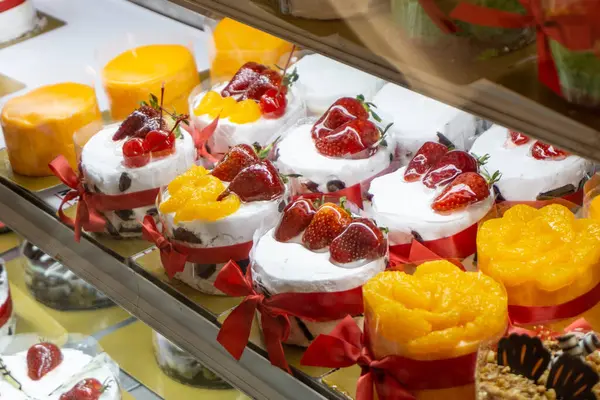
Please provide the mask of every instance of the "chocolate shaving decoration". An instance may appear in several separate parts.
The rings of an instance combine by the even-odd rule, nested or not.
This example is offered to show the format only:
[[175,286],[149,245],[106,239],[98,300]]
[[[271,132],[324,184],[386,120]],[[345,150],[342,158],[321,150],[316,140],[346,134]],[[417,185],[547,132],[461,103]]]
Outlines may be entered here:
[[318,185],[318,184],[312,181],[308,181],[305,185],[306,187],[309,191],[314,193],[319,192]]
[[284,208],[286,207],[286,203],[285,200],[282,200],[278,205],[278,210],[280,213],[283,212]]
[[497,185],[493,185],[493,189],[495,194],[496,194],[496,201],[499,202],[506,201],[506,200],[502,194],[498,186]]
[[421,235],[416,231],[412,230],[411,233],[415,240],[421,243],[423,243],[423,239]]
[[509,366],[512,371],[525,377],[537,382],[547,368],[551,360],[551,354],[543,345],[541,341],[538,337],[532,337],[525,335],[512,334],[509,336],[501,339],[498,345],[498,353],[497,360],[499,365]]
[[567,354],[563,354],[555,360],[549,373],[546,385],[547,389],[554,389],[558,399],[567,400],[595,400],[596,398],[591,389],[599,382],[600,378],[593,368],[578,357],[574,357]]
[[332,180],[327,182],[327,188],[328,192],[335,192],[341,190],[343,190],[346,186],[344,182],[340,180]]
[[146,215],[154,216],[158,215],[158,211],[156,207],[152,207],[154,208],[151,208],[146,211]]
[[203,279],[209,279],[216,271],[217,265],[215,264],[196,264],[198,263],[194,264],[194,275]]
[[202,243],[201,239],[196,236],[195,234],[184,228],[178,227],[180,228],[176,228],[173,232],[173,236],[175,240],[196,244],[202,244]]
[[125,221],[129,221],[133,219],[134,211],[130,209],[126,209],[124,210],[115,210],[115,214],[122,220]]
[[456,147],[453,142],[448,139],[445,135],[440,132],[437,132],[438,142],[442,144],[450,149],[454,149]]
[[131,186],[132,181],[130,175],[125,172],[123,172],[120,177],[119,182],[119,190],[120,192],[124,192],[130,188]]
[[565,196],[571,194],[575,193],[577,190],[574,185],[568,184],[561,187],[545,192],[538,194],[535,200],[548,200]]

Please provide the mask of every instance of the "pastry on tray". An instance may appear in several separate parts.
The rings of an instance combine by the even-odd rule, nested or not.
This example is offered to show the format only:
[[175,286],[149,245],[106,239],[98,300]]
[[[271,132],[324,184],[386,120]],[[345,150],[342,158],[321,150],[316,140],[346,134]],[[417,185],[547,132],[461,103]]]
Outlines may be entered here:
[[489,156],[486,161],[486,169],[500,171],[502,175],[499,181],[495,183],[495,188],[497,200],[520,201],[528,201],[545,200],[561,197],[581,205],[582,199],[582,188],[587,178],[593,174],[594,167],[592,162],[585,159],[568,153],[556,147],[531,138],[519,132],[513,131],[499,125],[495,125],[478,137],[471,149],[472,154]]
[[0,43],[7,42],[20,37],[34,30],[37,24],[37,14],[32,1],[30,0],[18,0],[16,1],[5,1],[0,4],[0,26],[2,26],[2,30],[0,32]]

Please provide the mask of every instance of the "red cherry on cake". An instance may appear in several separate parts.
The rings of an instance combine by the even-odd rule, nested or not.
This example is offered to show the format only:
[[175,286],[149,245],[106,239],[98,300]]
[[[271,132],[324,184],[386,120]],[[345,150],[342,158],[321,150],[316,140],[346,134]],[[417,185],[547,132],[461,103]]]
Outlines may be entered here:
[[427,172],[423,179],[423,184],[430,188],[435,188],[449,183],[462,173],[467,172],[478,172],[478,163],[476,159],[467,152],[460,150],[453,150],[444,154],[429,172]]
[[527,136],[519,132],[511,130],[509,130],[509,133],[510,141],[514,144],[518,146],[523,145],[529,142],[530,138]]
[[475,172],[464,172],[457,177],[433,200],[432,209],[438,212],[446,212],[460,210],[470,205],[485,199],[490,195],[489,187],[490,185],[483,176]]
[[335,238],[339,235],[352,220],[351,215],[342,207],[333,203],[325,203],[319,208],[304,232],[302,238],[302,242],[304,246],[311,250],[318,250],[323,249],[330,245]]
[[335,129],[354,119],[369,119],[369,114],[365,107],[364,103],[355,98],[347,97],[337,99],[319,119],[314,125],[311,131],[312,139],[318,139],[328,135]]
[[269,160],[264,161],[250,165],[240,171],[235,177],[225,191],[218,196],[217,200],[221,200],[232,192],[238,195],[242,201],[247,202],[266,200],[271,200],[283,194],[286,189],[281,179],[277,170]]
[[259,104],[262,114],[265,118],[270,119],[274,119],[279,118],[284,115],[286,110],[287,102],[286,96],[283,90],[273,89],[269,89],[261,96]]
[[151,130],[146,136],[143,143],[144,148],[145,152],[151,152],[155,157],[168,155],[174,152],[175,146],[175,142],[176,138],[173,132],[168,132],[160,130]]
[[252,146],[245,144],[241,144],[233,147],[226,153],[224,157],[214,168],[211,173],[214,176],[223,181],[230,182],[234,179],[241,170],[248,166],[256,163],[260,161],[258,156]]
[[377,147],[372,147],[381,139],[381,133],[376,125],[371,121],[364,119],[354,119],[337,128],[328,135],[315,140],[315,146],[318,152],[323,155],[333,157],[363,158],[367,158],[377,151]]
[[275,230],[274,236],[277,241],[282,242],[286,242],[298,235],[308,227],[316,212],[316,210],[313,204],[310,200],[300,198],[292,202],[285,207],[280,221]]
[[139,138],[130,138],[123,144],[123,148],[124,162],[125,166],[129,168],[136,168],[141,167],[147,164],[150,160],[150,154],[145,150],[144,145],[144,141]]
[[32,380],[38,381],[49,372],[56,368],[63,360],[63,356],[61,350],[54,344],[46,342],[42,342],[34,345],[29,348],[27,354],[27,361],[28,377]]
[[442,156],[448,152],[448,148],[442,144],[435,142],[426,142],[421,147],[409,163],[405,170],[404,177],[405,181],[412,182],[419,180],[424,175],[437,163]]
[[75,386],[65,393],[60,396],[59,400],[98,400],[102,394],[107,388],[108,386],[102,384],[101,382],[94,378],[86,378],[77,383]]
[[569,154],[569,153],[554,146],[549,144],[544,143],[540,141],[536,141],[532,147],[531,151],[532,155],[535,159],[542,160],[561,160],[566,158]]
[[387,243],[382,232],[376,225],[373,220],[366,218],[354,218],[344,231],[331,242],[330,249],[331,260],[337,263],[343,264],[361,260],[372,260],[384,256],[386,251]]

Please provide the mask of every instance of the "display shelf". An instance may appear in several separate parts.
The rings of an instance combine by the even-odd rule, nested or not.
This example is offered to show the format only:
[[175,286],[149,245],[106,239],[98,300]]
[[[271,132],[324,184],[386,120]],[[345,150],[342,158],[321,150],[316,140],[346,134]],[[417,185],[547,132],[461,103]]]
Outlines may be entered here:
[[[540,84],[537,79],[534,46],[500,57],[487,60],[475,60],[454,54],[442,54],[418,47],[403,38],[403,34],[390,19],[388,9],[376,9],[368,15],[344,20],[321,21],[298,18],[279,14],[276,1],[262,0],[168,0],[200,14],[205,10],[232,18],[385,79],[408,87],[413,90],[464,110],[529,134],[596,161],[600,161],[600,119],[595,112],[571,105]],[[140,4],[151,0],[135,0]]]

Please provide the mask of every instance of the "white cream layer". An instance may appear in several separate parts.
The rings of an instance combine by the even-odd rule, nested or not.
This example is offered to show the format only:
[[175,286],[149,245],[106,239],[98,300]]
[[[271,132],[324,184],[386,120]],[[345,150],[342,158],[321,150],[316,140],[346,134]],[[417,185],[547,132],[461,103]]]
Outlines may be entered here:
[[379,177],[372,181],[369,191],[373,196],[369,210],[373,213],[379,224],[389,229],[388,238],[391,245],[409,243],[412,239],[411,231],[415,231],[426,241],[439,239],[456,234],[476,223],[488,213],[494,203],[493,193],[486,199],[461,210],[446,214],[437,213],[431,207],[434,199],[443,189],[429,189],[419,181],[415,182],[405,182],[404,177],[405,166],[395,172]]
[[[82,151],[82,166],[85,178],[89,183],[97,186],[103,194],[116,195],[141,191],[159,187],[167,184],[194,165],[196,157],[196,150],[191,135],[182,129],[183,139],[176,139],[176,150],[174,154],[159,159],[153,160],[146,165],[139,168],[128,168],[123,163],[124,159],[122,149],[125,140],[113,141],[112,137],[118,128],[119,124],[114,124],[106,127],[95,135],[87,142]],[[131,179],[131,186],[124,192],[119,191],[119,183],[121,176],[125,171]]]
[[305,103],[310,114],[320,116],[337,100],[342,97],[355,97],[361,94],[370,102],[376,92],[383,86],[384,81],[376,77],[318,54],[312,54],[301,58],[294,66],[297,70],[300,79],[294,84]]
[[390,132],[399,148],[402,161],[407,164],[414,154],[425,142],[430,141],[438,142],[438,132],[445,136],[459,149],[468,150],[475,139],[475,135],[482,131],[486,121],[460,110],[397,85],[388,83],[374,96],[373,102],[378,107],[374,110],[379,114],[386,124],[393,122]]
[[29,397],[23,392],[19,390],[6,381],[0,380],[0,400],[34,400]]
[[23,3],[22,3],[17,6],[0,13],[0,43],[8,41],[19,37],[35,29],[37,16],[35,8],[30,0],[27,0]]
[[349,290],[361,286],[372,277],[385,269],[386,265],[384,257],[355,268],[337,266],[331,262],[329,252],[313,252],[296,242],[278,242],[274,237],[274,227],[258,240],[253,249],[252,258],[252,266],[254,274],[271,294],[291,292],[305,293],[314,292],[332,292]]
[[99,400],[117,400],[121,399],[120,388],[116,377],[119,372],[118,366],[105,354],[103,353],[95,357],[90,363],[86,365],[83,371],[78,371],[78,373],[63,384],[59,389],[52,393],[48,400],[59,400],[61,395],[72,389],[76,384],[84,379],[91,378],[96,378],[101,384],[108,383],[108,388],[100,395]]
[[304,124],[292,128],[279,143],[277,147],[279,156],[275,163],[282,174],[301,174],[300,181],[311,181],[318,184],[318,191],[327,193],[327,182],[334,180],[341,180],[348,187],[369,179],[389,166],[391,151],[390,147],[380,147],[378,152],[366,159],[352,159],[327,157],[318,152],[311,136],[312,124]]
[[480,156],[488,153],[490,157],[485,166],[489,172],[500,171],[502,175],[501,179],[496,184],[500,192],[505,199],[511,201],[534,201],[539,194],[571,184],[576,188],[587,173],[592,171],[593,163],[577,156],[572,155],[562,160],[538,160],[531,156],[531,150],[536,139],[532,139],[527,143],[518,147],[509,141],[508,129],[498,125],[494,125],[477,139],[470,152]]
[[[293,88],[287,95],[287,107],[285,113],[282,117],[274,119],[268,119],[261,116],[257,121],[249,123],[241,124],[232,122],[227,118],[220,118],[216,130],[207,143],[212,154],[223,154],[227,152],[229,148],[239,144],[251,144],[258,143],[262,146],[269,144],[272,141],[288,127],[295,123],[296,121],[305,116],[304,106]],[[195,129],[201,129],[209,125],[214,119],[207,114],[199,115],[195,115],[194,111],[201,101],[207,92],[203,92],[191,100],[190,105],[190,113]],[[212,90],[220,93],[228,82],[215,86]]]

